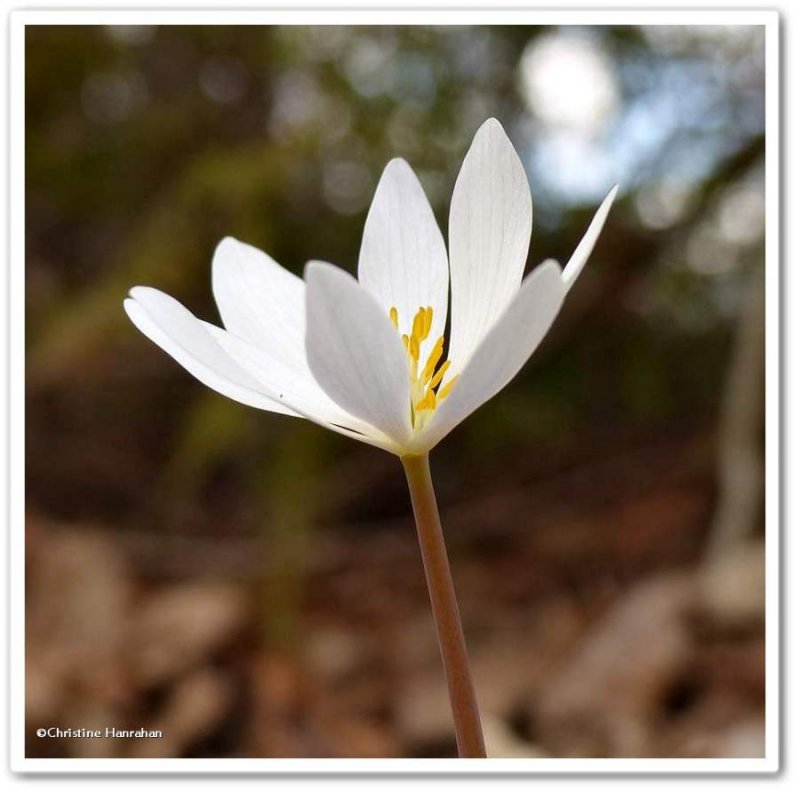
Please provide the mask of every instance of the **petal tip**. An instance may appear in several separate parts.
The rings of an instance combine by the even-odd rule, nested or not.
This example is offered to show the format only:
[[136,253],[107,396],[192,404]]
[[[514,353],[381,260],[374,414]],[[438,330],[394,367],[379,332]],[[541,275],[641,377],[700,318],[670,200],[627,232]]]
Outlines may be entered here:
[[496,117],[490,117],[483,122],[476,132],[474,138],[476,141],[480,139],[487,139],[492,144],[499,144],[503,146],[507,146],[513,149],[513,145],[509,136],[501,122]]
[[146,299],[152,294],[159,291],[152,287],[137,285],[130,288],[126,299],[136,302],[140,302],[141,300]]
[[221,265],[224,266],[226,262],[233,260],[234,256],[238,257],[244,253],[248,247],[253,247],[230,235],[225,235],[217,244],[214,250],[212,261],[212,267]]
[[605,224],[618,189],[618,185],[614,185],[597,210],[584,235],[565,267],[562,276],[567,288],[571,288],[590,256]]
[[226,248],[232,248],[237,245],[241,244],[239,240],[234,237],[230,235],[225,235],[218,243],[215,249],[215,253],[219,252]]
[[418,177],[410,164],[404,158],[398,157],[394,157],[386,165],[381,175],[380,182],[393,181],[400,184],[419,183]]
[[334,278],[341,274],[348,275],[343,269],[322,260],[310,260],[304,265],[303,276],[307,284],[321,279],[333,277]]
[[503,125],[497,118],[492,116],[486,119],[481,125],[478,130],[478,132],[485,131],[483,130],[489,131],[502,132],[505,136],[505,131]]
[[545,260],[538,266],[537,270],[540,270],[549,272],[553,272],[558,275],[560,280],[562,273],[562,269],[559,263],[555,258],[549,258]]
[[384,172],[396,169],[412,170],[410,164],[404,158],[400,157],[393,157],[387,164],[384,169]]

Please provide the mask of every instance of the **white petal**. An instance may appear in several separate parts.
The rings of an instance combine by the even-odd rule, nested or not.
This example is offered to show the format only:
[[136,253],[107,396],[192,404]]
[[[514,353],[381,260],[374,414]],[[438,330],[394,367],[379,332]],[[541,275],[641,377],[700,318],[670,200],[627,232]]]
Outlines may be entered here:
[[349,426],[360,421],[346,413],[324,393],[314,378],[308,366],[305,349],[305,282],[288,271],[259,249],[228,237],[217,246],[213,262],[213,291],[226,329],[232,334],[231,338],[219,334],[212,325],[207,326],[217,340],[236,361],[272,393],[286,393],[285,400],[304,415],[310,414],[316,418]]
[[[305,418],[352,438],[393,452],[397,450],[392,441],[336,407],[328,408],[333,403],[317,388],[317,393],[309,392],[306,383],[299,381],[283,363],[276,363],[247,342],[237,339],[225,330],[199,320],[177,301],[160,291],[145,287],[137,287],[130,291],[132,296],[124,301],[125,310],[138,328],[200,381],[223,395],[250,406],[278,413]],[[280,371],[287,374],[288,387],[271,389],[276,383],[266,372],[265,358]],[[258,380],[239,363],[253,362],[260,375]],[[282,400],[290,395],[297,398],[298,410]],[[230,356],[235,351],[238,362]]]
[[388,163],[381,177],[366,220],[358,264],[359,281],[378,301],[386,312],[397,307],[400,332],[410,332],[412,320],[419,308],[431,306],[434,310],[432,330],[429,338],[423,346],[423,356],[444,331],[448,301],[448,273],[447,254],[442,235],[420,182],[409,165],[402,159],[394,159]]
[[222,240],[215,251],[212,267],[212,288],[224,326],[235,335],[273,353],[291,364],[305,359],[304,343],[305,331],[305,285],[301,279],[284,268],[259,249],[229,237]]
[[460,422],[503,388],[519,371],[544,337],[558,313],[566,293],[559,266],[554,260],[548,260],[535,269],[524,281],[513,301],[484,339],[464,369],[450,396],[438,407],[425,429],[419,444],[423,449],[430,449]]
[[461,368],[508,305],[519,288],[527,256],[532,224],[532,206],[530,190],[525,171],[511,143],[497,119],[489,119],[480,127],[466,156],[454,188],[449,221],[449,242],[452,300],[451,340],[448,355],[456,371]]
[[311,376],[306,377],[284,362],[270,350],[262,349],[214,325],[203,323],[206,329],[225,352],[240,366],[259,383],[264,390],[289,405],[300,415],[322,424],[343,426],[362,434],[380,436],[372,427],[344,410],[328,396]]
[[568,289],[573,285],[587,261],[601,232],[619,187],[615,185],[605,198],[596,212],[586,232],[565,267],[562,276]]
[[408,366],[400,337],[383,308],[371,294],[344,270],[322,262],[310,262],[306,267],[307,326],[306,347],[308,362],[314,377],[327,394],[345,410],[381,431],[399,444],[405,443],[410,433],[410,400]]
[[294,411],[267,395],[257,381],[230,359],[199,321],[180,303],[165,293],[146,287],[136,287],[130,291],[131,297],[124,301],[125,310],[137,328],[204,384],[224,395],[249,406],[284,414],[296,415]]

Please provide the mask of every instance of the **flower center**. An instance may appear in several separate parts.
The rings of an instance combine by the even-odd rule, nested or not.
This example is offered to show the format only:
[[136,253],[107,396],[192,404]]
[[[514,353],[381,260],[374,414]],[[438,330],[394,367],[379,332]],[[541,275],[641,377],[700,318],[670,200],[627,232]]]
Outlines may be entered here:
[[[421,367],[420,354],[421,346],[430,334],[433,317],[433,307],[419,308],[413,319],[410,333],[401,335],[404,348],[407,354],[411,389],[411,420],[413,429],[419,429],[423,426],[440,402],[447,398],[458,379],[458,375],[451,377],[446,384],[442,382],[450,366],[450,360],[441,361],[444,348],[444,336],[440,336],[435,342],[423,365]],[[398,331],[398,312],[396,307],[392,307],[389,312],[392,323]]]

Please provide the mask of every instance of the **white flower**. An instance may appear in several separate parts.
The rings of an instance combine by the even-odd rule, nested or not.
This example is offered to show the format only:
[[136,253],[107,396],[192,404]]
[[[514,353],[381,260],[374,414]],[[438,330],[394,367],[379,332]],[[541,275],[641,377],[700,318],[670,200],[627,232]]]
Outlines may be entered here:
[[[531,234],[531,195],[523,166],[498,121],[489,118],[478,130],[455,184],[449,219],[449,261],[443,238],[419,181],[404,159],[391,160],[383,173],[366,220],[356,279],[340,268],[318,261],[307,263],[304,281],[284,269],[262,251],[228,237],[217,246],[213,261],[212,288],[225,329],[199,320],[172,297],[149,287],[134,287],[124,306],[134,325],[204,384],[242,403],[270,411],[304,417],[333,430],[400,455],[423,454],[510,381],[538,346],[558,313],[566,293],[587,261],[607,216],[617,188],[606,197],[564,270],[548,259],[522,280]],[[448,308],[448,286],[452,297],[449,344],[443,337]]]

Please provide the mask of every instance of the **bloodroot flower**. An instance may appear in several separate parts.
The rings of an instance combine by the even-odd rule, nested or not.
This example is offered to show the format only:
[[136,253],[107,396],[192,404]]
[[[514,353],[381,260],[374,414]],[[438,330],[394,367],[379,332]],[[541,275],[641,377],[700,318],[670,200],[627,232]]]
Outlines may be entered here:
[[[455,183],[449,218],[449,254],[422,186],[405,160],[395,158],[385,167],[367,217],[359,256],[357,280],[340,268],[317,260],[307,263],[303,280],[284,269],[261,250],[228,237],[217,246],[212,265],[212,288],[225,329],[198,319],[172,297],[150,287],[134,287],[123,305],[132,321],[146,335],[205,385],[248,406],[308,419],[337,432],[399,455],[406,469],[456,727],[460,756],[486,756],[428,464],[428,452],[464,419],[503,388],[516,375],[544,337],[594,247],[616,193],[615,187],[601,204],[584,237],[563,269],[553,260],[547,260],[522,279],[531,236],[532,201],[524,168],[498,120],[488,119],[478,130]],[[450,292],[450,338],[444,333]]]

